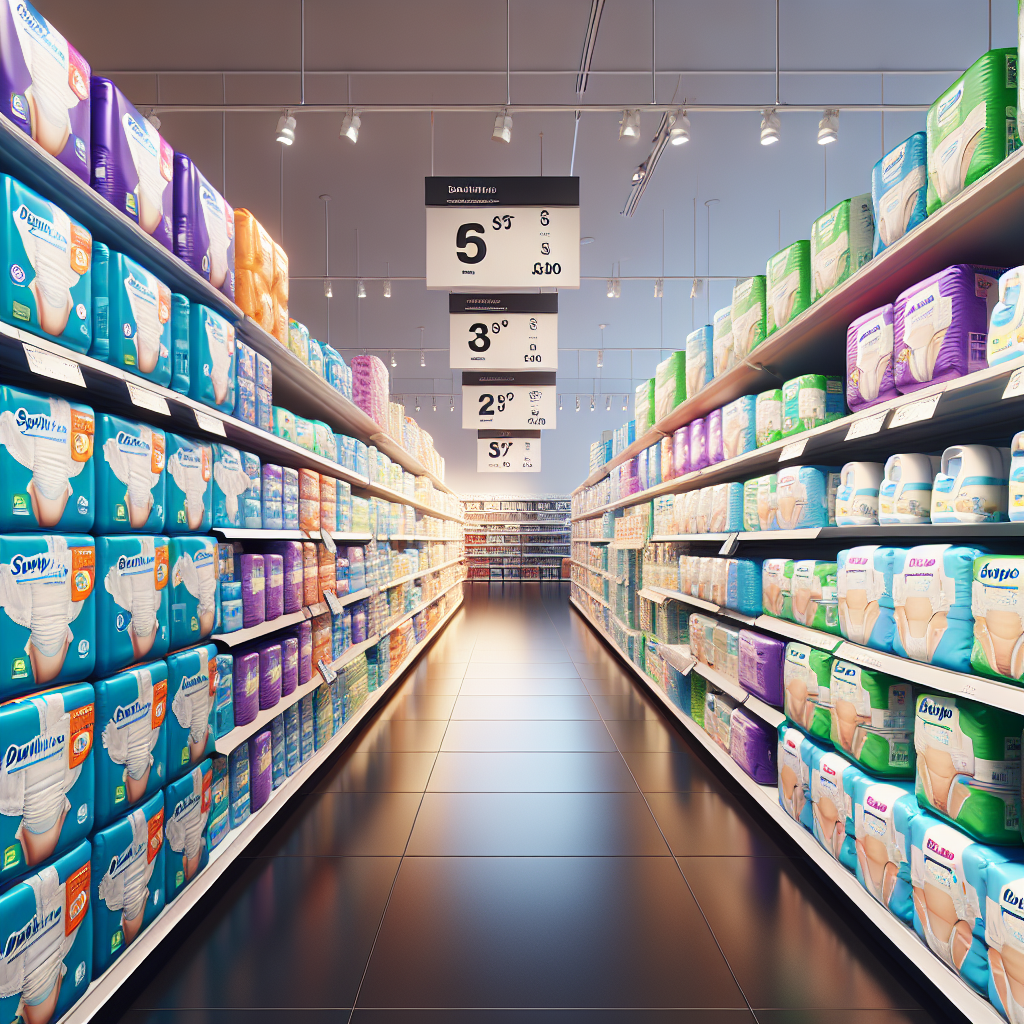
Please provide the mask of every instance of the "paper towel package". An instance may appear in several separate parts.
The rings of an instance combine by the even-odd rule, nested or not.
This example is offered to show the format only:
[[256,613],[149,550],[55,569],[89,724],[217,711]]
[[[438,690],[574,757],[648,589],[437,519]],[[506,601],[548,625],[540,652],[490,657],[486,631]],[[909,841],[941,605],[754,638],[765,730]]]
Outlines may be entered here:
[[957,445],[945,449],[941,457],[941,466],[933,481],[931,516],[932,523],[975,523],[1006,522],[1008,518],[1008,480],[1011,470],[1011,449],[986,445]]
[[808,645],[792,641],[787,643],[783,669],[784,695],[784,709],[787,719],[819,744],[831,748],[831,657],[826,652]]
[[783,591],[783,617],[814,629],[839,634],[837,583],[837,566],[835,562],[808,560],[799,560],[787,564],[788,588]]
[[1019,959],[1024,941],[1019,924],[1021,916],[1020,893],[1024,887],[1024,865],[1017,859],[994,862],[986,868],[986,896],[984,912],[985,930],[984,935],[989,966],[987,997],[995,1008],[1009,1021],[1020,1020],[1022,1005],[1017,997],[1020,993],[1020,976]]
[[214,527],[228,527],[241,528],[244,521],[243,517],[245,498],[251,486],[252,482],[244,467],[242,453],[237,449],[225,444],[216,443],[212,445],[213,457],[213,509],[212,518]]
[[839,482],[839,473],[829,467],[815,466],[791,466],[779,470],[776,479],[776,489],[774,505],[774,524],[765,528],[787,530],[810,528],[823,528],[835,524],[835,500]]
[[164,796],[158,792],[126,817],[97,832],[92,838],[91,889],[93,928],[93,969],[96,974],[103,972],[121,955],[141,931],[150,925],[164,905]]
[[892,592],[893,564],[897,549],[872,545],[842,550],[837,554],[837,586],[840,629],[844,638],[886,652],[891,651],[895,624]]
[[733,355],[736,363],[746,359],[764,339],[766,335],[766,278],[762,275],[757,275],[739,283],[734,287],[730,312],[730,321]]
[[5,987],[0,991],[0,1012],[6,1020],[44,1023],[61,1019],[86,992],[93,974],[92,902],[89,898],[91,845],[85,840],[54,862],[26,878],[0,896],[0,938],[4,952]]
[[51,530],[87,532],[93,528],[95,513],[95,484],[94,451],[95,417],[92,407],[54,396],[2,386],[0,390],[0,483],[6,496],[0,503],[0,531]]
[[243,742],[233,749],[228,758],[229,782],[229,819],[231,829],[237,828],[245,822],[250,815],[248,744]]
[[92,337],[92,238],[90,232],[53,203],[49,202],[8,175],[0,175],[0,188],[3,198],[3,229],[0,233],[0,243],[7,265],[0,281],[0,319],[13,326],[52,339],[81,354],[89,350]]
[[756,396],[756,441],[757,447],[762,447],[782,439],[783,397],[782,389],[774,389],[762,393]]
[[811,304],[811,274],[810,239],[797,240],[770,258],[767,264],[766,275],[767,314],[766,325],[767,334],[771,334],[793,320]]
[[731,717],[730,740],[730,753],[734,761],[759,785],[776,785],[778,780],[777,763],[777,744],[775,732],[770,725],[741,707],[737,707]]
[[811,753],[810,778],[810,794],[812,806],[812,833],[823,849],[850,871],[855,870],[856,858],[852,799],[851,795],[857,780],[864,776],[860,771],[839,753],[815,747]]
[[871,189],[875,229],[873,251],[875,256],[924,221],[927,215],[927,136],[925,132],[917,132],[882,157],[873,168]]
[[777,754],[779,803],[789,816],[800,823],[809,832],[812,828],[812,804],[810,798],[810,765],[815,746],[803,733],[784,722],[778,726],[778,749]]
[[879,520],[879,491],[883,477],[884,467],[881,463],[859,462],[850,462],[842,467],[835,502],[835,520],[837,526],[858,526],[877,525]]
[[998,278],[998,300],[990,314],[987,341],[987,362],[990,367],[1016,358],[1024,352],[1024,304],[1021,300],[1021,278],[1024,273],[1024,267],[1016,267],[1008,270]]
[[207,533],[212,528],[213,495],[213,448],[211,444],[167,432],[165,479],[166,502],[164,530],[168,533]]
[[714,465],[724,460],[723,415],[723,409],[715,409],[710,412],[706,418],[707,432],[707,456],[709,465]]
[[812,226],[810,245],[813,301],[816,301],[842,283],[871,259],[873,246],[874,223],[870,193],[844,200],[816,219]]
[[908,393],[941,381],[952,379],[986,368],[987,334],[990,311],[995,305],[998,294],[997,282],[1002,270],[991,267],[978,267],[959,264],[945,269],[903,292],[894,302],[894,377],[897,391]]
[[786,382],[782,389],[782,436],[787,437],[803,431],[812,429],[845,416],[846,410],[843,394],[843,382],[841,377],[816,374],[806,374]]
[[749,630],[739,630],[739,683],[744,689],[768,703],[777,706],[782,706],[784,697],[783,672],[786,646],[784,642]]
[[714,328],[709,324],[687,334],[685,353],[686,379],[686,394],[692,396],[712,381],[714,372],[713,340]]
[[756,395],[746,395],[722,407],[723,454],[726,460],[756,449],[757,445],[756,436]]
[[250,771],[250,808],[252,813],[257,812],[268,800],[273,788],[272,772],[273,768],[272,732],[268,729],[248,739],[248,752]]
[[971,667],[975,673],[1019,683],[1024,679],[1024,598],[1021,592],[1020,582],[1024,559],[1014,555],[983,555],[974,559],[971,606],[974,620]]
[[166,441],[164,432],[140,422],[101,413],[96,418],[95,448],[96,497],[95,532],[100,533],[124,533],[137,530],[160,534],[164,529],[166,496],[165,479]]
[[101,631],[97,645],[95,671],[101,675],[108,675],[130,664],[164,657],[168,649],[169,639],[168,605],[169,551],[167,537],[130,534],[97,537],[95,541],[97,585],[95,591],[97,621]]
[[189,397],[229,415],[234,415],[235,397],[235,328],[225,319],[200,303],[192,303],[189,316],[189,350],[190,384]]
[[90,677],[94,669],[96,645],[95,596],[95,549],[93,537],[84,535],[0,534],[0,680],[0,699]]
[[165,830],[166,902],[173,900],[181,891],[209,862],[209,849],[207,828],[212,799],[212,762],[207,758],[183,777],[168,783],[165,792],[164,826]]
[[656,366],[655,384],[654,423],[662,420],[687,398],[686,350],[680,350],[672,353]]
[[167,658],[168,672],[168,712],[165,725],[167,740],[167,781],[178,778],[213,753],[215,737],[215,701],[217,685],[217,648],[212,644],[205,644],[171,655]]
[[177,650],[195,643],[212,633],[217,612],[217,543],[211,536],[171,536],[168,545],[168,559],[170,567],[170,587],[169,650]]
[[712,344],[713,376],[717,377],[723,374],[737,362],[734,349],[732,334],[731,305],[718,310],[713,317],[713,339]]
[[173,187],[174,252],[189,266],[230,299],[234,299],[234,211],[210,184],[187,155],[176,151],[174,155]]
[[898,393],[894,382],[893,369],[894,330],[892,304],[888,304],[856,318],[849,326],[847,332],[846,363],[847,382],[846,399],[850,409],[856,411],[896,397]]

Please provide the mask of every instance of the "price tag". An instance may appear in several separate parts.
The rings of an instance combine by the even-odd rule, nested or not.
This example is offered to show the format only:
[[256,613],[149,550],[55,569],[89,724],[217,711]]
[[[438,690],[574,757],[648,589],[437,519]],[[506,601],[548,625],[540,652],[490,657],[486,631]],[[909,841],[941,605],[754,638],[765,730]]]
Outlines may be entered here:
[[480,373],[463,371],[462,427],[466,429],[490,428],[511,429],[554,429],[556,425],[556,372],[500,373]]
[[80,365],[76,362],[46,351],[28,343],[22,343],[29,368],[33,373],[85,388],[85,384]]
[[1020,367],[1012,372],[1002,395],[1002,399],[1012,398],[1024,394],[1024,367]]
[[330,532],[326,530],[320,530],[320,539],[331,554],[336,554],[337,549],[336,544]]
[[901,406],[895,412],[889,425],[889,429],[905,426],[931,418],[942,395],[936,394],[927,398]]
[[[477,471],[483,473],[504,473],[541,472],[541,430],[525,431],[480,430],[478,434],[477,447]],[[519,524],[511,524],[504,527],[505,532],[519,532]]]
[[733,532],[728,535],[719,552],[719,555],[728,556],[733,554],[738,546],[738,532]]
[[321,659],[318,662],[318,669],[321,676],[327,683],[332,684],[337,678],[337,673]]
[[198,428],[207,432],[226,437],[223,421],[195,408],[194,413]]
[[131,402],[135,405],[165,416],[170,416],[171,412],[166,399],[162,396],[129,380],[125,380]]
[[450,367],[462,369],[558,369],[557,310],[557,293],[521,294],[449,294],[450,323]]
[[836,652],[836,656],[872,670],[882,670],[885,663],[880,655],[862,647],[848,643],[842,643]]
[[341,613],[343,607],[335,592],[328,590],[324,592],[326,602],[329,607],[332,614],[337,615]]
[[850,426],[845,440],[850,441],[878,433],[882,428],[889,410],[878,413],[855,420]]
[[799,457],[803,454],[807,441],[806,437],[797,441],[787,444],[780,452],[779,463]]

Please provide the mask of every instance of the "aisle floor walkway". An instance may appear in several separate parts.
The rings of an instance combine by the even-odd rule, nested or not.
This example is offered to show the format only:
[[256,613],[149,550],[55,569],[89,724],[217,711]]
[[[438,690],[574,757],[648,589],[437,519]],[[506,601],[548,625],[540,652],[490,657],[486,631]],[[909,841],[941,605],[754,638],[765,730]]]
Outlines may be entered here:
[[942,1019],[916,1001],[912,980],[870,949],[871,935],[847,924],[851,911],[831,899],[793,847],[779,845],[664,716],[567,602],[567,585],[466,585],[466,606],[344,756],[294,810],[128,1011],[123,1024],[448,1024],[670,1024],[907,1024]]

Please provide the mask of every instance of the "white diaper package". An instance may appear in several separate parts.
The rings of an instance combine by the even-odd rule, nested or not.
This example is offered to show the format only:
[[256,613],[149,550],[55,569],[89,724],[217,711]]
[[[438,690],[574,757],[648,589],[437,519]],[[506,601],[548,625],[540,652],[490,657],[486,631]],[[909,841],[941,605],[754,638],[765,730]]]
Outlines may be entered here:
[[892,592],[893,565],[896,549],[872,545],[842,550],[837,554],[837,587],[840,630],[845,639],[886,652],[891,651],[895,625]]
[[234,414],[236,379],[235,329],[227,320],[200,303],[192,303],[190,308],[189,329],[190,397],[200,402],[229,415]]
[[708,532],[738,532],[743,530],[743,484],[738,482],[714,485],[711,489],[711,497],[710,516],[708,522]]
[[756,532],[760,530],[758,515],[758,481],[756,478],[743,482],[743,522],[742,531],[747,532]]
[[1024,680],[1024,593],[1021,588],[1024,577],[1024,558],[1014,555],[984,555],[974,560],[972,592],[972,612],[974,619],[974,640],[970,664],[976,673],[1018,683]]
[[206,758],[187,775],[168,784],[164,793],[165,800],[164,809],[166,884],[166,902],[173,900],[181,891],[209,862],[209,847],[207,827],[212,800],[213,771],[211,758]]
[[713,487],[709,486],[698,489],[698,498],[696,520],[695,524],[696,528],[694,532],[701,534],[709,532],[709,525],[712,514]]
[[1012,1024],[1024,1023],[1024,998],[1020,999],[1022,978],[1021,963],[1024,956],[1024,931],[1021,926],[1022,911],[1021,896],[1024,891],[1024,863],[1016,859],[992,863],[986,868],[985,934],[989,972],[987,996],[991,1003]]
[[835,524],[835,507],[840,475],[836,470],[820,466],[794,466],[780,469],[777,475],[775,509],[775,522],[768,529],[788,530],[810,528],[822,528]]
[[1010,521],[1016,522],[1024,521],[1024,432],[1018,432],[1012,439],[1010,447],[1011,457],[1008,490],[1008,514]]
[[894,333],[893,307],[891,303],[872,310],[851,322],[847,330],[846,363],[846,394],[849,407],[853,412],[899,396],[894,381],[893,359],[895,338]]
[[739,629],[727,625],[721,622],[716,622],[712,635],[712,641],[714,648],[714,667],[731,681],[738,683],[739,647]]
[[856,857],[852,793],[856,782],[863,774],[840,754],[814,747],[811,754],[810,775],[810,795],[812,806],[812,832],[823,849],[851,872],[856,869]]
[[869,462],[850,462],[842,467],[835,500],[835,522],[837,526],[854,526],[877,525],[879,520],[879,492],[884,472],[884,464]]
[[746,395],[724,406],[722,410],[723,452],[726,460],[756,449],[757,445],[756,436],[756,395]]
[[705,694],[704,719],[703,724],[705,732],[721,747],[728,752],[731,744],[731,715],[737,706],[737,702],[725,694],[708,689]]
[[756,396],[756,441],[758,447],[762,447],[782,439],[783,411],[783,390],[777,388],[762,393]]
[[874,223],[870,193],[844,200],[814,221],[811,234],[811,262],[812,300],[816,301],[843,282],[871,259],[873,245]]
[[779,803],[788,814],[808,831],[812,830],[812,806],[810,794],[810,771],[816,745],[799,730],[784,722],[778,726],[778,777]]
[[762,563],[762,607],[765,614],[783,618],[783,610],[790,596],[790,588],[793,562],[788,559],[765,559]]
[[991,311],[987,341],[987,362],[990,367],[1016,358],[1024,353],[1024,303],[1021,292],[1021,285],[1024,267],[1015,267],[1008,270],[998,278],[998,301]]
[[777,481],[777,474],[767,474],[755,480],[756,488],[755,498],[756,508],[757,530],[765,531],[777,529],[778,502]]
[[251,481],[244,468],[242,456],[238,449],[225,444],[215,443],[213,449],[213,527],[232,527],[239,528],[243,526],[244,497],[249,489]]
[[901,453],[890,456],[885,463],[882,482],[879,489],[879,513],[878,520],[880,525],[916,525],[930,523],[933,481],[941,466],[939,457],[916,453]]
[[713,377],[719,377],[738,362],[734,349],[731,322],[731,305],[718,310],[713,317]]
[[787,720],[815,741],[817,745],[831,749],[831,656],[823,650],[804,644],[790,641],[786,646],[785,658],[783,666],[784,708]]
[[166,498],[165,489],[166,438],[163,431],[140,422],[102,413],[96,416],[95,448],[96,498],[95,533],[100,534],[136,532],[161,533],[164,527]]
[[984,445],[965,445],[947,448],[942,455],[940,469],[933,482],[931,517],[932,523],[969,523],[1004,522],[1008,520],[1008,480],[1011,468],[1011,449]]
[[688,625],[691,655],[699,662],[711,667],[715,666],[714,631],[716,624],[716,620],[708,616],[697,613],[690,613]]
[[171,433],[166,433],[166,499],[165,532],[170,533],[207,533],[212,526],[213,492],[213,449],[211,444]]
[[714,373],[713,343],[714,329],[712,325],[705,325],[687,335],[685,348],[686,382],[686,394],[691,397],[712,381]]

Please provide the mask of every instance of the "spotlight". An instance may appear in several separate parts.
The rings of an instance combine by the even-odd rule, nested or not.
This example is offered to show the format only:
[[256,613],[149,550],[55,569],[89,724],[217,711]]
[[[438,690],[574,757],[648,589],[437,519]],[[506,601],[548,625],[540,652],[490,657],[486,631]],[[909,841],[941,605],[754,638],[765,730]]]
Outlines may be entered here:
[[391,352],[390,364],[392,368],[397,368],[397,362],[396,357],[394,351]]
[[590,398],[590,411],[593,413],[595,410],[595,397],[592,395]]
[[702,294],[703,286],[703,280],[694,278],[692,284],[690,298],[693,299]]
[[329,299],[333,297],[332,284],[330,280],[326,279],[324,282],[324,293],[325,297]]
[[655,279],[654,286],[654,296],[657,300],[663,298],[663,279]]
[[606,400],[606,411],[611,411],[611,404],[612,398],[610,394]]
[[511,141],[512,118],[506,109],[496,115],[492,132],[492,140],[502,142],[507,144]]
[[558,411],[562,411],[563,407],[563,400],[561,395],[559,395],[558,402]]
[[598,350],[597,359],[597,368],[603,368],[603,348],[602,350]]
[[361,124],[361,117],[351,109],[344,117],[342,123],[340,131],[340,137],[349,139],[354,144],[358,141],[358,137]]
[[364,280],[358,280],[356,287],[357,298],[366,298],[367,295]]
[[639,137],[640,131],[640,114],[639,109],[624,109],[620,125],[619,138],[634,141]]
[[575,401],[576,412],[578,413],[580,410],[580,399],[579,395],[577,395]]
[[838,110],[832,109],[826,109],[818,127],[817,141],[819,145],[826,145],[837,141],[838,131]]
[[420,359],[420,367],[425,367],[426,365],[425,352],[421,350]]
[[154,129],[159,131],[162,123],[160,118],[155,113],[151,111],[148,116],[147,119]]
[[276,130],[276,141],[284,145],[291,146],[295,140],[295,134],[296,122],[295,118],[286,112],[279,119]]
[[450,413],[454,413],[455,409],[454,404],[454,396],[452,396],[450,400]]
[[420,412],[420,401],[419,396],[417,396],[415,404],[415,410],[417,413]]
[[646,166],[646,162],[637,167],[632,176],[632,184],[636,185],[643,181],[647,173]]
[[390,298],[392,295],[392,283],[390,279],[385,279],[383,283],[383,298]]
[[766,108],[763,112],[763,117],[761,123],[760,141],[762,146],[768,146],[777,143],[779,139],[780,122],[777,114],[775,108]]
[[432,403],[432,408],[435,413],[436,413],[436,396],[433,396]]
[[608,298],[618,298],[621,294],[621,286],[619,278],[612,278],[607,280],[607,289],[606,293]]
[[627,411],[628,405],[628,395],[624,395],[623,400],[622,411]]
[[688,117],[684,111],[674,118],[669,134],[669,141],[674,147],[685,143],[690,140],[690,122]]

